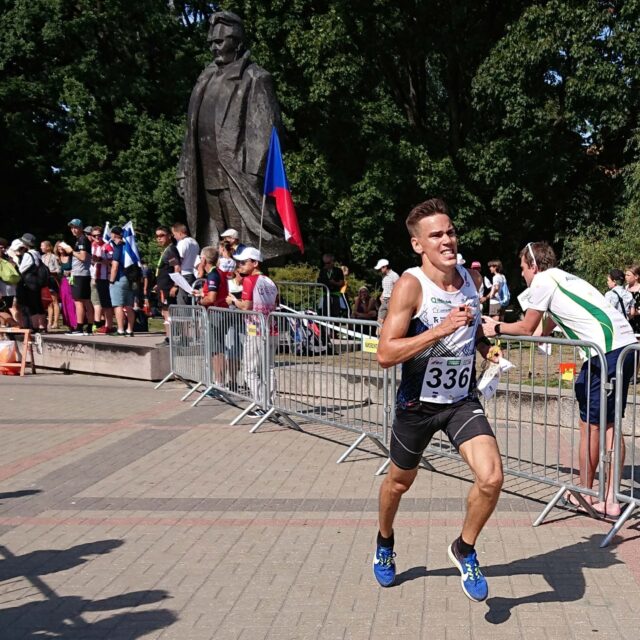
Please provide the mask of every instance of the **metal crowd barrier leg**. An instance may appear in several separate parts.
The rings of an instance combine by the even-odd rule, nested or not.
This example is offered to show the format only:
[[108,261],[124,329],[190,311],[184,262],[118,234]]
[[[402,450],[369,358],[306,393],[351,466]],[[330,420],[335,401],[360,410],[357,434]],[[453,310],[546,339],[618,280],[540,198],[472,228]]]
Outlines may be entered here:
[[[634,512],[640,505],[640,489],[636,480],[636,448],[635,443],[638,433],[637,428],[638,408],[638,359],[640,355],[640,345],[634,344],[624,349],[621,353],[616,366],[616,381],[623,381],[625,363],[632,359],[628,367],[632,365],[631,380],[627,397],[624,397],[624,384],[616,384],[614,435],[614,452],[612,465],[613,489],[615,499],[619,503],[627,505],[600,544],[601,549],[608,546]],[[625,398],[628,402],[630,393],[632,402],[627,403],[627,409],[632,408],[631,415],[627,417],[630,430],[630,446],[624,448],[624,424],[623,407]],[[629,483],[627,487],[623,486],[622,467],[622,456],[626,448],[626,458],[629,462]]]
[[[594,343],[554,338],[501,336],[500,340],[506,358],[516,367],[503,374],[497,392],[489,399],[482,399],[486,415],[493,428],[500,451],[505,475],[519,478],[555,488],[554,493],[536,520],[535,525],[541,524],[566,493],[573,495],[589,515],[598,515],[588,502],[589,497],[597,499],[604,494],[606,483],[606,456],[603,452],[606,433],[606,385],[601,386],[601,412],[591,420],[587,417],[587,424],[593,422],[600,427],[599,463],[594,472],[594,481],[599,482],[598,491],[580,481],[580,469],[585,480],[587,467],[580,455],[579,439],[580,435],[574,376],[580,362],[579,351],[584,350],[595,358],[593,368],[607,371],[604,354]],[[436,434],[427,449],[428,453],[444,458],[462,461],[444,434]],[[592,364],[588,360],[585,368],[587,396],[589,392]],[[572,374],[562,379],[559,362],[569,363]],[[483,372],[478,366],[478,379]]]
[[[378,326],[376,322],[289,312],[276,312],[271,317],[275,320],[279,337],[278,348],[270,347],[266,367],[268,371],[267,406],[281,422],[299,429],[301,420],[313,423],[324,424],[357,433],[357,438],[340,457],[338,462],[344,462],[368,437],[385,455],[388,455],[386,428],[389,409],[387,397],[389,386],[385,379],[385,374],[376,361]],[[258,429],[264,420],[253,428]]]

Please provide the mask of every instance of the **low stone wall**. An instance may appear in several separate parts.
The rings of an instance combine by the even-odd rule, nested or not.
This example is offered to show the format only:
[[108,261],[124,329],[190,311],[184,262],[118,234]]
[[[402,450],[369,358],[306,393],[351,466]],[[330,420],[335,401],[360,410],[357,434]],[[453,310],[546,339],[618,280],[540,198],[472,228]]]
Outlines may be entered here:
[[162,379],[170,370],[169,349],[165,347],[158,347],[154,344],[160,340],[158,336],[128,338],[67,336],[53,334],[43,336],[42,354],[38,353],[34,347],[34,356],[36,367],[67,371],[132,378],[152,381]]

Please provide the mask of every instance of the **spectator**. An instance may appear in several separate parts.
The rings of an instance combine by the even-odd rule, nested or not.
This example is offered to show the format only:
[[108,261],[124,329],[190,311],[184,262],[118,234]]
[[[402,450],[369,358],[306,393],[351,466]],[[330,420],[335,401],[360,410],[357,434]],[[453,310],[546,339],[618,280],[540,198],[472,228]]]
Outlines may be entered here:
[[[189,284],[193,284],[196,278],[194,271],[195,262],[198,257],[200,252],[200,248],[196,240],[189,235],[188,227],[182,223],[175,223],[171,228],[173,236],[177,242],[176,247],[180,256],[181,264],[180,272]],[[190,296],[184,290],[179,288],[177,294],[177,303],[183,305],[191,304]]]
[[329,292],[329,300],[323,299],[323,308],[320,313],[326,316],[339,317],[340,313],[341,289],[344,284],[344,276],[342,270],[335,265],[334,255],[326,253],[322,257],[323,265],[317,278],[317,282],[326,286]]
[[110,275],[113,246],[103,240],[102,226],[93,226],[91,230],[91,243],[92,263],[90,268],[91,276],[91,298],[94,308],[96,331],[101,334],[109,334],[115,331],[113,326],[114,312],[110,292]]
[[54,246],[53,253],[57,257],[59,264],[59,268],[58,275],[60,278],[64,276],[65,278],[70,276],[72,260],[68,253],[64,250],[63,245],[66,244],[61,241],[57,241]]
[[31,328],[37,332],[46,331],[45,320],[45,312],[42,300],[42,288],[48,284],[40,281],[38,270],[41,260],[39,253],[34,249],[36,240],[32,234],[26,233],[19,239],[25,247],[19,266],[21,281],[17,287],[18,303],[27,307],[30,316]]
[[379,259],[374,268],[375,270],[379,270],[383,276],[382,281],[382,290],[380,298],[381,303],[378,312],[378,320],[382,325],[387,315],[389,301],[391,297],[393,288],[399,279],[399,275],[391,269],[388,259]]
[[[27,248],[20,239],[14,239],[7,249],[5,255],[19,274],[19,266],[22,259],[23,255]],[[16,323],[20,327],[25,327],[25,322],[22,310],[21,304],[18,300],[18,288],[19,280],[14,289],[13,301],[13,305],[11,308],[11,313]]]
[[340,265],[340,269],[342,270],[344,282],[340,290],[340,315],[343,316],[348,317],[350,312],[350,307],[347,296],[348,284],[348,278],[350,274],[350,269],[348,265]]
[[[271,402],[275,394],[276,380],[273,368],[275,351],[278,340],[278,328],[274,321],[269,322],[268,315],[275,310],[278,304],[278,289],[273,281],[261,273],[260,268],[263,258],[261,252],[252,247],[247,247],[240,253],[234,255],[240,273],[243,277],[243,289],[240,301],[230,295],[226,298],[228,304],[234,304],[238,309],[251,310],[264,315],[267,320],[269,336],[267,341],[269,370],[267,374],[269,378]],[[255,418],[264,415],[262,408],[267,407],[263,384],[267,381],[262,379],[261,365],[265,357],[265,342],[261,334],[262,324],[255,315],[253,319],[248,319],[244,355],[244,377],[253,397],[261,407],[252,412]]]
[[233,278],[235,273],[236,267],[235,261],[233,259],[234,250],[232,244],[226,240],[219,243],[219,256],[217,268],[222,273],[229,279]]
[[156,272],[156,287],[158,295],[159,307],[165,322],[165,328],[166,336],[160,345],[169,346],[169,306],[177,303],[176,295],[178,288],[170,278],[170,273],[180,273],[181,267],[181,262],[180,255],[173,241],[169,228],[165,226],[158,226],[155,233],[156,240],[162,251],[158,264]]
[[6,313],[10,313],[15,322],[15,314],[13,311],[15,302],[16,286],[20,279],[18,268],[6,252],[9,246],[8,241],[4,238],[0,238],[0,272],[2,276],[0,279],[0,311]]
[[242,252],[246,247],[245,245],[239,242],[239,234],[237,230],[232,228],[229,228],[222,233],[220,237],[222,241],[226,241],[231,243],[232,247],[232,257],[233,254]]
[[366,286],[362,286],[359,290],[352,307],[352,317],[356,319],[360,319],[375,320],[377,316],[377,312],[375,299],[370,296],[370,292]]
[[481,273],[481,263],[478,261],[472,261],[471,266],[469,270],[472,277],[476,286],[477,292],[478,290],[478,295],[482,298],[485,289],[483,279]]
[[[556,267],[556,257],[553,249],[546,241],[526,244],[519,254],[523,278],[530,290],[529,305],[522,320],[514,323],[501,323],[485,317],[483,327],[486,337],[505,335],[532,335],[548,311],[541,334],[549,335],[557,323],[567,335],[579,340],[592,342],[600,347],[606,358],[607,372],[601,372],[600,358],[596,355],[584,363],[573,388],[580,408],[580,434],[579,457],[581,485],[592,490],[599,457],[600,423],[600,394],[602,382],[622,386],[622,411],[624,416],[629,384],[634,370],[633,353],[624,362],[621,380],[616,380],[616,366],[622,350],[627,346],[636,343],[631,326],[621,313],[606,303],[603,296],[589,283]],[[604,503],[592,503],[593,509],[605,516],[617,517],[620,513],[620,506],[615,500],[611,478],[609,473]],[[606,399],[606,430],[605,439],[607,451],[613,450],[615,405],[616,392],[612,388]],[[622,466],[624,459],[624,439],[618,464]],[[564,499],[577,506],[572,495],[568,494]],[[590,496],[584,496],[585,500],[591,500]]]
[[[235,391],[239,391],[238,380],[238,376],[243,353],[244,329],[244,319],[236,313],[231,316],[230,325],[227,334],[227,343],[226,358],[231,390]],[[230,308],[236,308],[236,302],[241,299],[243,287],[242,284],[243,278],[237,269],[228,280],[229,295],[226,302],[233,299],[233,302],[228,304]]]
[[507,285],[506,277],[502,274],[503,266],[501,261],[496,259],[489,262],[488,264],[492,277],[492,287],[487,295],[481,302],[489,299],[489,315],[496,321],[503,319],[504,315],[504,310],[508,303],[508,299],[505,303],[504,290]]
[[54,253],[57,257],[60,264],[59,279],[59,292],[60,304],[64,323],[71,329],[77,328],[77,321],[75,309],[75,302],[72,295],[71,287],[69,280],[71,277],[71,266],[72,262],[71,257],[66,251],[71,248],[63,242],[59,241],[54,245]]
[[635,334],[640,334],[640,264],[634,263],[627,267],[625,273],[626,287],[627,291],[631,293],[633,297],[633,305],[630,314],[630,322]]
[[619,269],[612,269],[607,276],[607,285],[609,289],[604,295],[605,299],[616,309],[623,314],[628,321],[630,317],[630,312],[634,302],[633,295],[627,290],[622,287],[625,277],[624,273]]
[[[70,331],[68,335],[91,335],[94,321],[94,312],[91,300],[91,276],[90,272],[91,260],[91,244],[84,233],[81,220],[74,218],[67,224],[76,241],[73,249],[67,251],[71,258],[71,290],[75,305],[77,328]],[[68,245],[61,245],[67,248]]]
[[[205,280],[203,287],[199,294],[199,304],[205,307],[215,307],[228,308],[227,298],[229,294],[228,285],[228,278],[218,270],[216,266],[218,261],[218,252],[215,247],[210,246],[202,249],[200,254],[201,262],[204,266],[203,273]],[[212,361],[215,383],[221,385],[225,384],[225,360],[224,356],[225,350],[226,326],[225,318],[215,317],[214,320],[212,342]]]
[[50,241],[44,240],[40,245],[42,261],[48,268],[50,273],[48,285],[49,291],[51,295],[51,302],[47,309],[47,330],[50,331],[59,328],[60,307],[59,302],[59,283],[60,261],[54,252]]
[[115,314],[117,326],[117,336],[128,337],[134,337],[135,314],[133,309],[134,299],[134,293],[124,270],[125,256],[125,247],[122,228],[118,226],[113,226],[110,231],[113,249],[111,259],[109,278],[110,287],[109,291],[111,304],[115,307]]
[[150,316],[154,315],[154,310],[157,306],[155,299],[152,304],[152,291],[154,284],[154,279],[153,272],[145,260],[141,261],[142,281],[143,309],[146,314]]

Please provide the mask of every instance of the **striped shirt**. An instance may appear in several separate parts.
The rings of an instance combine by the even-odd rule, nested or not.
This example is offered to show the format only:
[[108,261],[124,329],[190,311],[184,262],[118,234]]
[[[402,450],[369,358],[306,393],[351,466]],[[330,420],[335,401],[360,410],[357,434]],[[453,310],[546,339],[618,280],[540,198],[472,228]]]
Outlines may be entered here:
[[381,298],[388,300],[391,296],[394,285],[398,281],[400,276],[397,273],[390,269],[382,279],[382,291]]
[[90,267],[90,274],[93,279],[98,280],[105,280],[109,279],[109,275],[110,265],[105,263],[95,262],[106,258],[111,261],[113,253],[113,247],[108,243],[104,242],[100,243],[96,242],[92,242],[91,249],[92,263]]

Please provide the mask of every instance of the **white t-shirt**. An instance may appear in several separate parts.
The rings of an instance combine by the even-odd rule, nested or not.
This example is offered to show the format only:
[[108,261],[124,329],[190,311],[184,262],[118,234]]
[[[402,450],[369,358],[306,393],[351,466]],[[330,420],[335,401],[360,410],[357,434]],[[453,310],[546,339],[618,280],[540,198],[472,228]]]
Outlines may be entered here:
[[497,301],[498,295],[503,282],[506,282],[506,278],[503,274],[499,273],[494,273],[492,280],[492,287],[493,291],[492,295],[492,299]]
[[582,279],[557,268],[551,268],[535,275],[531,283],[529,302],[530,308],[542,312],[549,311],[553,319],[570,339],[594,342],[606,353],[636,342],[631,326],[621,313],[610,305],[602,294],[594,287]]
[[200,249],[196,240],[188,236],[178,241],[176,246],[181,258],[181,274],[193,275],[195,263],[200,253]]

